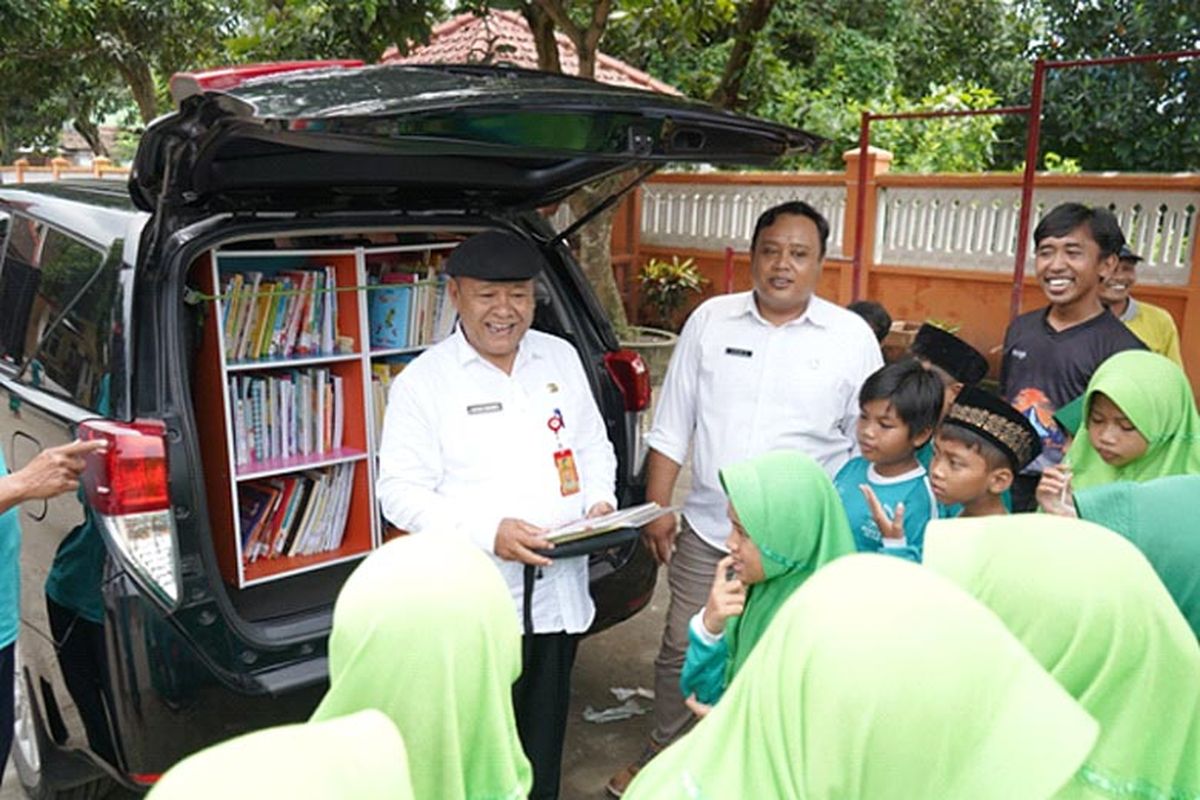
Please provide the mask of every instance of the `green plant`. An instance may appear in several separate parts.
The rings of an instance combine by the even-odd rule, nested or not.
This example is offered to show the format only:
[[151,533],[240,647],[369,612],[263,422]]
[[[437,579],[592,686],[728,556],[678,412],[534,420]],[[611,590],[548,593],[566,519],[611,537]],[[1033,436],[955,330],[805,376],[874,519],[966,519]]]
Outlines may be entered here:
[[700,272],[693,258],[680,259],[673,255],[670,261],[654,258],[647,261],[638,273],[642,297],[654,310],[657,323],[662,327],[669,328],[674,314],[685,302],[689,294],[701,291],[707,282]]

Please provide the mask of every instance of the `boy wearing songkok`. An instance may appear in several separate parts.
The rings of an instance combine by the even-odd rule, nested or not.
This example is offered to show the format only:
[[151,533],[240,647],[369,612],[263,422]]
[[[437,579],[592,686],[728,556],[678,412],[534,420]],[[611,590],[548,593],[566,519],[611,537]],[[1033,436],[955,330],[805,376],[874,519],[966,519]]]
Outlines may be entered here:
[[962,505],[961,516],[966,517],[1008,513],[1002,498],[1015,476],[1041,452],[1041,441],[1037,431],[1027,419],[1004,400],[976,387],[965,387],[945,415],[934,439],[935,456],[930,467],[930,482],[935,497],[943,506]]
[[984,355],[958,336],[926,322],[918,329],[910,349],[911,354],[926,368],[941,380],[945,390],[943,414],[947,412],[963,387],[977,385],[988,373],[988,363]]

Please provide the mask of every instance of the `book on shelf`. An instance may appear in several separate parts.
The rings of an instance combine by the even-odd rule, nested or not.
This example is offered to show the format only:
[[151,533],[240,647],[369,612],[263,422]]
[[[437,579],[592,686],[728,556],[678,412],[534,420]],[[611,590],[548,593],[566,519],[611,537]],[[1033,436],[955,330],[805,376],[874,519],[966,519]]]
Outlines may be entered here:
[[415,357],[415,353],[389,357],[387,360],[376,360],[371,365],[372,435],[377,447],[381,445],[382,428],[389,393],[392,381]]
[[292,369],[272,374],[254,374],[240,373],[229,377],[227,389],[230,399],[235,464],[241,469],[259,462],[328,453],[342,448],[345,435],[346,396],[343,377],[325,368]]
[[374,269],[368,280],[371,286],[368,308],[370,323],[370,345],[373,350],[424,347],[442,340],[452,331],[456,316],[447,290],[448,278],[440,271],[441,259],[436,256],[425,264],[386,264]]
[[282,271],[269,277],[260,271],[224,272],[221,279],[222,309],[226,360],[232,362],[338,353],[337,332],[336,269],[327,265]]
[[260,560],[325,553],[339,550],[343,543],[353,485],[354,463],[345,463],[318,470],[307,470],[301,473],[241,483],[238,488],[239,522],[242,527],[242,559],[246,565]]
[[545,538],[556,544],[560,544],[587,538],[623,528],[638,528],[666,514],[675,512],[679,508],[672,506],[664,507],[655,502],[648,502],[639,505],[617,510],[601,516],[590,518],[583,518],[552,528],[546,532]]

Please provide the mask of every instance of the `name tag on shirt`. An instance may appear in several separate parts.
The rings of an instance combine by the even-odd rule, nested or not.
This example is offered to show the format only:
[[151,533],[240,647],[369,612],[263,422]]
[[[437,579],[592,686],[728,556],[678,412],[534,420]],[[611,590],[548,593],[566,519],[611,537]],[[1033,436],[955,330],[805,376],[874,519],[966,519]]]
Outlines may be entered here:
[[498,402],[492,402],[490,403],[477,404],[467,406],[467,414],[472,415],[495,413],[502,411],[502,403]]
[[752,357],[753,351],[741,348],[725,347],[725,354],[728,355],[747,358]]

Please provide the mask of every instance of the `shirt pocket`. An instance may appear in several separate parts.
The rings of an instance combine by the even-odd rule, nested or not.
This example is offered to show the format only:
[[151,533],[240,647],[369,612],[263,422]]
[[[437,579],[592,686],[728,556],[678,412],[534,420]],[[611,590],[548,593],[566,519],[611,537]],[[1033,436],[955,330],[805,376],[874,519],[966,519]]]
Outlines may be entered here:
[[717,411],[728,412],[733,406],[753,404],[760,389],[765,354],[756,344],[742,342],[709,343],[702,349],[700,365],[700,381],[704,393],[715,402]]
[[820,354],[799,351],[786,367],[779,369],[773,379],[773,396],[778,398],[777,414],[787,421],[787,427],[793,431],[822,436],[853,436],[853,431],[844,430],[844,418],[858,390],[845,376],[845,368],[827,353]]

